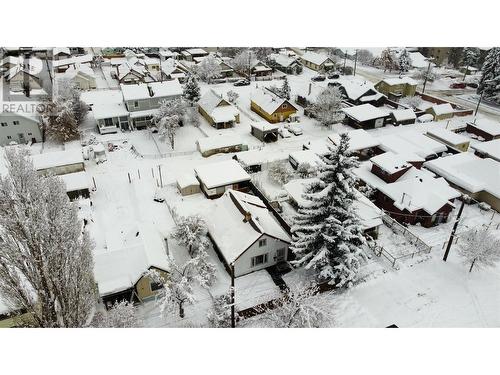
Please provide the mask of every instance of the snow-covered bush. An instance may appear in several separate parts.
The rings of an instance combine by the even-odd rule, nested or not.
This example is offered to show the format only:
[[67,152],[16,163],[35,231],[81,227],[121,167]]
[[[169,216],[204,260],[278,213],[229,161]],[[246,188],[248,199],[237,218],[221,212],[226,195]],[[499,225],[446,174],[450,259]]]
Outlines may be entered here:
[[500,240],[487,230],[483,229],[471,229],[459,235],[458,253],[463,257],[465,263],[470,266],[469,272],[471,272],[475,265],[477,269],[488,267],[493,267],[496,263],[500,261]]
[[234,104],[237,100],[239,98],[239,94],[236,92],[231,90],[227,92],[228,101]]
[[407,106],[413,109],[417,109],[422,103],[423,101],[420,96],[408,96],[401,98],[399,101],[400,104]]
[[90,326],[97,328],[133,328],[138,327],[142,324],[136,314],[136,310],[132,302],[124,301],[116,302],[108,311],[97,311]]
[[191,215],[189,216],[178,216],[176,225],[172,233],[172,237],[178,241],[182,245],[186,247],[191,256],[195,255],[199,249],[204,249],[208,246],[207,229],[206,223],[202,217],[198,215]]
[[209,327],[214,328],[227,328],[231,327],[231,298],[229,293],[213,298],[212,309],[208,311],[207,318]]
[[287,161],[276,161],[269,164],[268,169],[268,174],[270,179],[282,185],[285,184],[295,177],[295,172]]
[[300,178],[311,178],[316,176],[318,171],[318,167],[308,164],[310,163],[301,163],[297,168],[297,173]]
[[329,87],[322,91],[318,96],[315,102],[307,108],[308,112],[323,125],[328,126],[342,121],[345,117],[342,111],[342,95],[338,87]]

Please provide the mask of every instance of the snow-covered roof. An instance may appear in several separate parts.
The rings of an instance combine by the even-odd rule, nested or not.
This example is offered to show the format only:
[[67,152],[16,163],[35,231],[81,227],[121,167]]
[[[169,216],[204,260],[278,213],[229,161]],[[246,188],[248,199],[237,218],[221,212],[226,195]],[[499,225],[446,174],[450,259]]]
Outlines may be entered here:
[[204,152],[225,147],[240,145],[244,142],[242,140],[238,135],[228,134],[226,135],[217,135],[209,137],[203,138],[198,139],[197,141],[200,152]]
[[133,100],[146,99],[151,97],[149,92],[148,85],[144,83],[138,84],[131,84],[129,85],[121,84],[121,90],[123,95],[123,99],[126,101]]
[[303,149],[312,151],[318,155],[326,155],[331,153],[329,146],[333,149],[333,145],[327,141],[320,139],[321,140],[316,140],[308,141],[303,144]]
[[93,55],[91,54],[85,54],[87,55],[78,56],[74,56],[64,59],[57,60],[52,62],[53,67],[59,67],[69,65],[78,64],[91,63],[93,59]]
[[83,163],[84,161],[81,149],[69,149],[71,150],[49,152],[38,154],[32,155],[33,164],[36,170],[42,170],[54,167],[75,164],[79,163]]
[[444,104],[433,105],[431,108],[436,115],[450,114],[454,113],[454,110],[450,103],[442,103]]
[[253,150],[240,152],[236,154],[237,159],[243,166],[247,167],[251,166],[258,165],[275,161],[280,161],[287,160],[289,155],[287,151],[272,152],[268,152],[267,153],[265,149],[261,150]]
[[[421,134],[415,131],[410,130],[394,134],[385,135],[378,138],[380,142],[379,147],[384,151],[390,151],[403,156],[408,154],[417,155],[421,161],[440,152],[444,152],[448,149],[445,145]],[[419,160],[415,160],[405,159],[408,161],[419,161]]]
[[195,169],[196,174],[201,182],[209,189],[234,184],[239,182],[248,181],[251,179],[249,175],[236,160],[231,159],[219,162],[197,166]]
[[343,112],[350,117],[360,122],[386,117],[388,114],[388,112],[384,110],[374,106],[370,104],[361,104],[363,105],[355,106],[351,107],[342,109]]
[[451,204],[449,201],[460,196],[460,192],[450,187],[444,178],[435,178],[426,171],[421,171],[413,167],[411,177],[402,178],[395,182],[379,186],[378,189],[384,194],[394,200],[394,206],[401,210],[406,210],[410,212],[414,212],[421,209],[432,215],[446,204]]
[[[357,151],[366,149],[378,146],[380,144],[379,140],[363,129],[359,129],[355,130],[346,132],[349,137],[349,144],[348,151]],[[337,146],[340,142],[340,134],[331,134],[328,139]]]
[[500,135],[500,123],[495,121],[483,118],[479,118],[481,119],[476,119],[476,121],[474,122],[468,122],[467,124],[474,127],[479,129],[495,137]]
[[359,99],[370,92],[369,100],[376,100],[383,96],[383,94],[379,93],[375,88],[372,82],[365,79],[360,78],[356,76],[342,76],[330,82],[332,86],[339,86],[343,87],[348,98],[355,101]]
[[278,130],[280,126],[275,124],[271,124],[266,121],[252,121],[251,123],[250,121],[250,126],[254,128],[258,129],[262,131],[273,131]]
[[406,130],[408,131],[401,132],[397,134],[399,137],[423,149],[428,150],[437,154],[443,152],[447,151],[447,147],[441,143],[435,140],[430,138],[419,132],[412,130]]
[[252,92],[251,96],[251,100],[255,103],[267,113],[272,115],[282,104],[287,103],[291,105],[286,99],[281,98],[267,89],[263,88],[264,89],[258,89]]
[[294,57],[279,53],[273,53],[275,54],[270,54],[268,57],[269,59],[274,61],[274,62],[282,67],[288,67],[292,65],[294,63],[298,63],[298,61],[296,57]]
[[199,186],[199,182],[194,174],[195,173],[187,173],[183,174],[177,178],[177,184],[181,189],[192,186]]
[[88,189],[90,187],[90,183],[86,172],[84,170],[80,172],[66,174],[59,176],[63,181],[66,187],[66,191],[69,192],[80,190]]
[[188,53],[192,55],[207,54],[208,54],[208,52],[201,48],[193,48],[185,50]]
[[445,178],[452,183],[472,193],[482,191],[486,191],[500,199],[500,163],[492,159],[488,158],[483,159],[476,156],[471,153],[460,153],[458,154],[439,158],[425,163],[424,166],[437,174]]
[[73,66],[70,66],[61,76],[61,78],[66,79],[72,79],[78,75],[82,76],[85,78],[95,78],[95,73],[89,64],[77,64]]
[[[410,52],[409,55],[411,62],[412,67],[417,68],[427,68],[429,64],[429,62],[427,58],[419,52]],[[435,66],[435,64],[431,63],[431,66]]]
[[161,56],[166,57],[166,58],[171,57],[173,56],[173,52],[166,48],[160,48],[159,53]]
[[71,54],[70,49],[67,47],[54,47],[52,51],[53,55],[56,56],[60,54],[64,54],[70,56]]
[[405,159],[394,153],[389,151],[379,155],[372,157],[370,160],[373,164],[378,166],[383,170],[391,174],[392,174],[410,167],[412,166]]
[[206,220],[209,232],[214,241],[228,264],[230,264],[235,261],[256,241],[265,234],[288,243],[292,240],[278,223],[262,201],[256,196],[232,190],[227,190],[222,197],[216,200],[214,209],[206,214],[207,218]]
[[411,78],[406,76],[402,77],[399,77],[385,78],[381,81],[391,86],[393,86],[403,84],[413,85],[417,86],[418,82]]
[[[224,122],[233,121],[238,114],[239,113],[237,109],[229,103],[223,99],[221,95],[217,94],[214,90],[210,89],[199,99],[198,105],[217,123]],[[224,100],[227,104],[219,106]]]
[[490,141],[484,142],[479,142],[470,146],[474,149],[485,155],[487,157],[489,157],[497,161],[500,161],[500,139],[495,139]]
[[310,150],[304,150],[300,151],[296,151],[289,153],[289,157],[296,161],[298,165],[303,164],[308,164],[312,166],[319,165],[323,163],[320,157],[314,152]]
[[180,97],[183,92],[183,88],[178,79],[171,80],[160,82],[153,82],[148,84],[151,90],[154,97]]
[[152,267],[167,271],[169,268],[169,264],[165,248],[165,243],[159,232],[150,224],[139,223],[132,234],[129,242],[126,247],[118,248],[109,247],[107,250],[98,251],[94,256],[94,273],[96,281],[98,285],[100,295],[103,296],[119,292],[133,287],[142,276]]
[[395,120],[399,122],[400,121],[415,120],[416,116],[415,112],[411,109],[398,109],[400,110],[395,110],[391,111],[392,115],[393,115]]
[[216,123],[221,123],[225,122],[234,121],[236,116],[240,113],[239,112],[236,107],[232,106],[234,105],[229,104],[229,105],[220,106],[215,108],[210,114],[210,115],[215,122]]
[[[353,203],[354,208],[364,230],[376,227],[383,224],[381,218],[382,214],[381,210],[377,207],[367,198],[357,190],[355,191],[356,199]],[[307,185],[319,181],[319,178],[310,178],[306,179],[297,179],[289,182],[283,186],[290,198],[302,207],[308,204],[308,201],[302,196]]]
[[320,65],[330,60],[329,62],[333,64],[331,60],[327,55],[310,51],[307,51],[300,57],[305,60],[313,63],[317,65]]
[[102,104],[94,104],[92,107],[92,112],[96,120],[124,116],[128,116],[129,114],[123,103],[104,103]]
[[433,128],[428,130],[426,134],[432,137],[442,141],[453,145],[457,145],[469,142],[469,139],[466,137],[449,130],[441,128]]

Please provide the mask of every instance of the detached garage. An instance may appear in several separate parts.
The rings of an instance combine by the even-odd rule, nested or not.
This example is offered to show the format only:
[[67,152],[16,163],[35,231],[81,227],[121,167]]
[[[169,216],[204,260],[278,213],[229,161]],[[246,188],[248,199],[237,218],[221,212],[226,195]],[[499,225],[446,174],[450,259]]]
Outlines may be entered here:
[[388,117],[388,113],[382,109],[376,107],[370,104],[364,104],[362,105],[346,108],[342,110],[347,116],[347,124],[354,127],[358,128],[367,129],[378,128],[384,126],[385,122]]

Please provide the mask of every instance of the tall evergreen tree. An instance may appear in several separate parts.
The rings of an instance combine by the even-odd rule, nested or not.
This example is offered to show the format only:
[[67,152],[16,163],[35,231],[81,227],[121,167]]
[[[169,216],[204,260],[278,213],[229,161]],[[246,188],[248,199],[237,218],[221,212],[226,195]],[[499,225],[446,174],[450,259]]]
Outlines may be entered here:
[[282,88],[281,86],[280,93],[281,97],[285,99],[290,100],[291,90],[289,83],[287,78],[285,76],[283,83]]
[[192,106],[199,100],[201,95],[200,92],[200,88],[196,79],[193,75],[189,75],[187,79],[186,83],[183,90],[183,96],[186,101],[190,103],[191,107]]
[[355,198],[354,184],[355,180],[351,170],[358,165],[357,160],[348,153],[349,136],[342,134],[340,143],[337,148],[331,148],[330,153],[322,157],[324,163],[319,170],[319,181],[311,184],[307,187],[303,197],[308,202],[299,208],[292,230],[292,243],[291,248],[297,257],[293,265],[316,270],[320,280],[329,280],[329,283],[341,286],[351,286],[360,267],[360,262],[364,257],[361,247],[366,243],[359,220],[356,215],[353,205]]
[[411,60],[409,56],[408,51],[405,49],[403,49],[399,56],[398,60],[398,64],[400,72],[400,73],[407,72],[411,67]]
[[500,104],[500,47],[495,47],[490,50],[486,58],[482,68],[482,76],[479,85],[478,89],[478,93],[482,93],[486,99],[493,100]]
[[475,47],[465,47],[462,52],[462,59],[461,61],[463,65],[467,67],[474,66],[476,65],[478,61],[480,56],[480,52],[479,48]]
[[448,63],[452,65],[454,68],[458,68],[462,59],[463,52],[464,48],[462,47],[451,47],[448,56]]

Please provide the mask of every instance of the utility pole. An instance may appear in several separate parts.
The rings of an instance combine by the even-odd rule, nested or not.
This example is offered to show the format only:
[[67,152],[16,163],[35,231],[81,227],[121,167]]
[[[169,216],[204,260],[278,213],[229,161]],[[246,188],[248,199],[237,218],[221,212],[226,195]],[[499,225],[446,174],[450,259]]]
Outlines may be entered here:
[[354,66],[353,74],[355,77],[356,73],[357,61],[358,54],[358,50],[356,49],[355,57]]
[[474,116],[476,117],[482,100],[483,98],[484,93],[484,89],[483,89],[480,96],[478,103],[475,110]]
[[345,73],[346,64],[347,52],[347,49],[344,53],[344,62],[343,69]]
[[162,176],[161,169],[161,165],[158,165],[159,174],[160,180],[160,185],[162,189],[163,187]]
[[469,67],[469,63],[468,63],[465,70],[464,74],[463,81],[465,81]]
[[235,291],[234,272],[234,263],[231,263],[231,311],[231,328],[235,328]]
[[463,196],[462,198],[462,202],[455,222],[452,230],[450,236],[443,258],[443,261],[447,262],[447,260],[456,231],[462,213],[464,208],[465,202],[465,200]]
[[426,74],[424,80],[422,92],[422,95],[425,91],[425,89],[429,73],[430,73],[431,63],[430,61],[429,63]]

